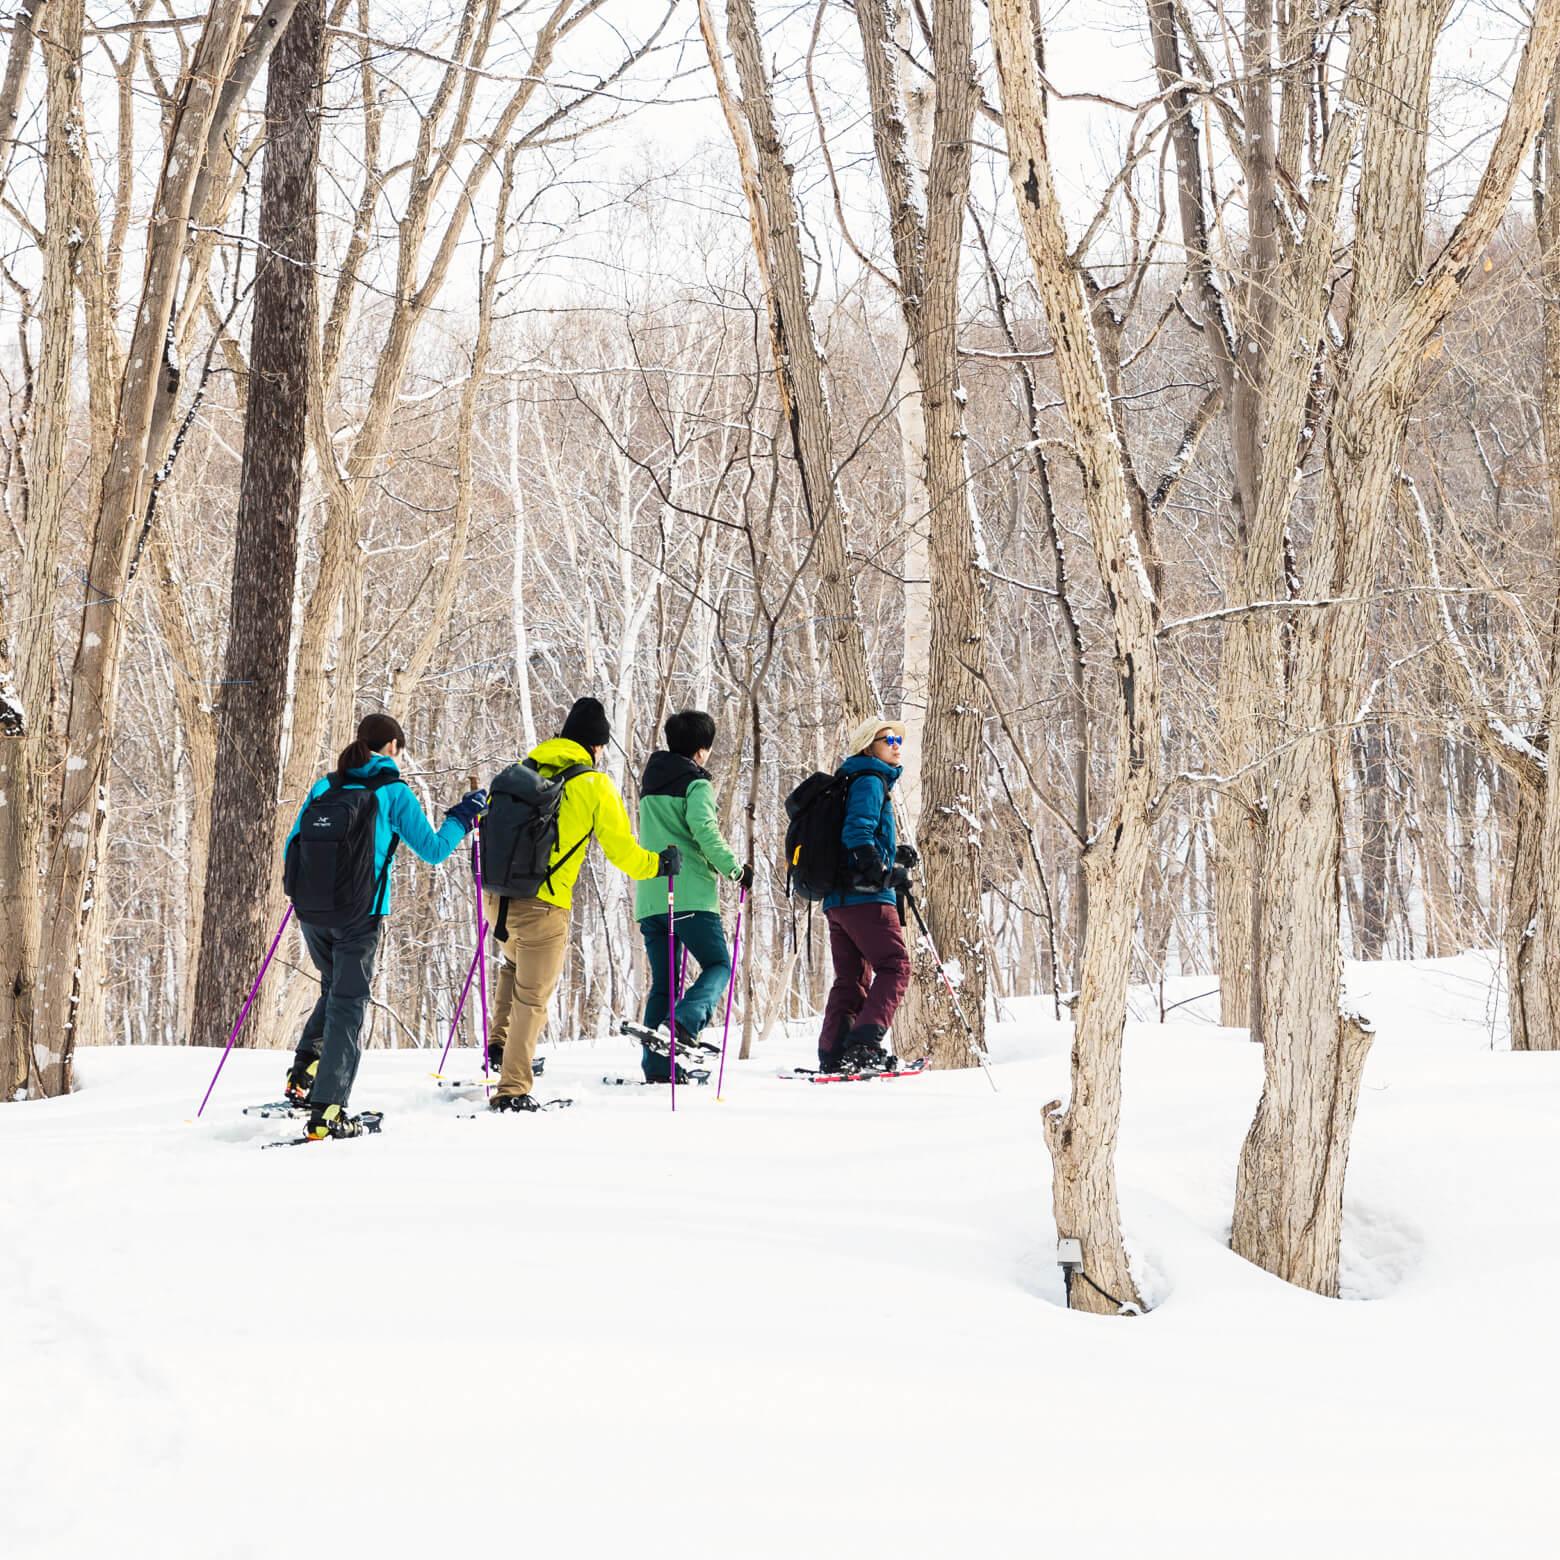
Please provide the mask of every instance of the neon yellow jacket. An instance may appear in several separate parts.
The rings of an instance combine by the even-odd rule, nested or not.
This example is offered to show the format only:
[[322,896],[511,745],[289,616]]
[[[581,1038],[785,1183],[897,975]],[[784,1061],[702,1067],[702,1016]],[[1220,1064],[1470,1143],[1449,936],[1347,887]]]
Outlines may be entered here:
[[[559,812],[559,843],[549,860],[560,865],[536,897],[566,910],[572,906],[572,890],[586,857],[586,849],[571,849],[594,833],[609,861],[635,881],[657,877],[660,858],[637,842],[623,799],[609,775],[594,769],[567,782]],[[558,737],[542,743],[527,755],[543,774],[552,775],[573,764],[593,764],[591,751],[570,739]]]

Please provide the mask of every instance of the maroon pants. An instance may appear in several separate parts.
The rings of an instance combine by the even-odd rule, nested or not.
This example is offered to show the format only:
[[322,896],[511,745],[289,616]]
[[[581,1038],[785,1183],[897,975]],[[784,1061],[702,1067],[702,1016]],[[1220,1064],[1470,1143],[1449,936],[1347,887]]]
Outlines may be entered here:
[[835,979],[828,998],[819,1043],[820,1058],[836,1058],[846,1035],[853,1026],[870,1024],[888,1027],[908,985],[911,965],[895,907],[878,901],[832,908],[826,912]]

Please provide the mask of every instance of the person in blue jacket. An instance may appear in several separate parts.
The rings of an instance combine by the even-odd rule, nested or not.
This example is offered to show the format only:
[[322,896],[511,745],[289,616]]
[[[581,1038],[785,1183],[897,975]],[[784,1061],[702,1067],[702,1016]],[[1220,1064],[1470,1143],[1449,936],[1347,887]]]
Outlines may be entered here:
[[407,739],[399,723],[389,715],[374,712],[360,722],[355,740],[340,754],[334,774],[322,777],[311,789],[288,837],[288,846],[298,834],[306,807],[338,777],[345,785],[381,778],[373,794],[377,810],[374,845],[375,900],[369,914],[356,924],[344,927],[313,926],[300,918],[300,928],[310,956],[320,975],[321,994],[302,1032],[285,1088],[288,1100],[312,1107],[305,1136],[317,1139],[358,1135],[360,1124],[345,1113],[360,1058],[360,1036],[369,995],[382,922],[391,904],[390,862],[395,842],[402,841],[428,864],[440,864],[461,844],[484,810],[486,792],[471,791],[450,809],[436,832],[411,789],[400,778],[395,760],[404,754]]
[[907,871],[918,859],[913,847],[897,844],[891,794],[901,770],[904,724],[878,717],[860,722],[847,739],[847,757],[838,772],[851,778],[841,836],[850,887],[823,899],[835,978],[828,997],[817,1049],[821,1071],[880,1069],[892,1063],[883,1041],[910,979],[910,963],[896,904],[896,891],[908,882]]

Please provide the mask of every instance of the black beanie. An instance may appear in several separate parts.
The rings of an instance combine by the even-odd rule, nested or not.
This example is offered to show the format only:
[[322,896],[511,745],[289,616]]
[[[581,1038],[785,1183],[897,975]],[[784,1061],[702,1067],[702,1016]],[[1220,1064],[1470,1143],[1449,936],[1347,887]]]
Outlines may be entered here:
[[595,698],[583,697],[574,703],[562,727],[561,736],[589,749],[607,745],[611,738],[611,730],[603,705]]

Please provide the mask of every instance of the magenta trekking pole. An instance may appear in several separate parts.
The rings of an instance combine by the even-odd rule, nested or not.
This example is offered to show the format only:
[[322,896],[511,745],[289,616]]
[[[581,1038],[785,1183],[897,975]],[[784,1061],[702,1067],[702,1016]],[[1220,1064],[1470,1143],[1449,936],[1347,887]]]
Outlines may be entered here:
[[454,1015],[444,1050],[441,1056],[436,1076],[442,1076],[446,1060],[463,1011],[464,1005],[481,956],[480,944],[473,957]]
[[484,956],[486,929],[480,858],[480,818],[474,827],[473,860],[476,888],[477,915],[478,921],[477,960],[481,1013],[481,1028],[483,1052],[483,1070],[485,1080],[489,1074],[489,1031],[485,976],[486,961]]
[[732,1001],[738,966],[743,909],[747,890],[743,888],[739,896],[739,906],[734,931],[732,958],[732,971],[729,983],[723,1030],[716,1100],[720,1101],[722,1096],[724,1065],[730,1024]]
[[675,988],[673,979],[676,961],[674,894],[675,875],[668,874],[668,968],[667,972],[668,994],[668,1026],[670,1037],[670,1067],[671,1109],[675,1112],[676,1064]]
[[197,1118],[201,1116],[214,1088],[221,1071],[244,1023],[265,974],[293,912],[293,907],[290,903],[237,1021],[232,1029],[215,1073],[197,1112]]

